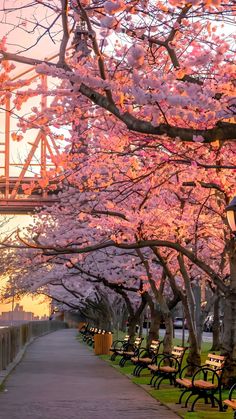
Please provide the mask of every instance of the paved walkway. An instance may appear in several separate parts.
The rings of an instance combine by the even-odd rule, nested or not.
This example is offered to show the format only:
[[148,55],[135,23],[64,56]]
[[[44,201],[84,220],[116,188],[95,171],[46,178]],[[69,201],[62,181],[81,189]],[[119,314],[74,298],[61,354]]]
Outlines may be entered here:
[[0,393],[0,419],[124,419],[176,419],[179,417],[157,402],[143,390],[102,360],[94,355],[85,345],[80,343],[75,339],[76,333],[74,329],[66,329],[49,334],[36,340],[29,346],[23,359],[7,380],[5,384],[6,391]]

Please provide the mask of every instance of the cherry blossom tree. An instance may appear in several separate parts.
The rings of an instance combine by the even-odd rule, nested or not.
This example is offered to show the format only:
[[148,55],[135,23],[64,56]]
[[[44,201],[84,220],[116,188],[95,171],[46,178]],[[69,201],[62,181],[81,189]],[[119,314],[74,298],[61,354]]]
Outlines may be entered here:
[[[1,45],[3,93],[13,85],[9,77],[11,67],[8,62],[14,61],[37,66],[38,73],[54,77],[58,84],[52,93],[54,100],[44,116],[45,127],[53,121],[56,126],[71,125],[71,137],[61,163],[67,174],[68,190],[62,193],[55,207],[43,212],[38,223],[28,229],[28,239],[19,234],[21,243],[15,246],[29,247],[43,253],[44,257],[55,257],[73,254],[80,257],[91,252],[109,252],[112,247],[119,251],[131,252],[138,257],[150,288],[157,301],[161,302],[162,292],[161,283],[156,286],[156,279],[165,275],[167,286],[181,297],[189,325],[192,349],[199,358],[199,343],[194,310],[194,301],[191,288],[192,281],[200,277],[226,299],[224,350],[235,359],[236,329],[234,322],[236,278],[235,271],[235,246],[226,227],[224,209],[235,191],[234,175],[236,167],[234,162],[235,148],[235,70],[232,31],[227,29],[235,22],[235,6],[232,0],[226,4],[219,1],[195,1],[190,4],[183,1],[160,1],[154,4],[150,1],[64,1],[44,4],[51,10],[57,24],[61,18],[61,25],[56,37],[52,36],[54,25],[52,18],[45,34],[42,27],[38,43],[48,33],[58,44],[59,58],[57,62],[28,57],[21,52],[10,52],[4,38]],[[30,121],[19,121],[19,129],[26,129]],[[164,300],[166,318],[171,317]],[[36,119],[41,117],[34,108],[32,113]],[[40,7],[39,1],[26,6]],[[28,95],[37,95],[38,90],[29,91]],[[158,276],[152,258],[158,263]],[[155,287],[151,288],[153,277]]]
[[[192,246],[192,236],[195,240],[195,246],[198,252],[198,245],[199,237],[196,238],[196,232],[190,230],[195,228],[195,223],[185,226],[185,216],[175,218],[176,214],[182,213],[179,207],[180,199],[171,202],[173,213],[168,220],[164,221],[163,214],[169,210],[169,201],[159,201],[157,195],[153,193],[145,199],[145,211],[140,207],[136,196],[136,203],[131,199],[129,203],[133,202],[133,207],[129,206],[124,213],[123,198],[121,205],[117,202],[116,211],[111,207],[111,202],[116,203],[111,199],[112,187],[117,194],[115,181],[113,187],[109,186],[109,201],[102,198],[105,193],[81,192],[76,189],[70,188],[67,193],[62,194],[58,208],[49,209],[41,215],[42,222],[38,225],[38,229],[33,226],[33,234],[37,234],[36,242],[32,246],[44,248],[45,254],[49,257],[60,254],[79,253],[76,243],[80,242],[84,245],[96,241],[104,244],[97,245],[97,249],[108,246],[108,236],[112,238],[113,245],[119,247],[120,240],[131,240],[135,238],[137,244],[148,235],[154,237],[159,234],[168,234],[171,239],[184,243],[188,234],[188,243]],[[179,295],[185,305],[188,315],[189,329],[192,333],[192,342],[191,348],[196,359],[196,353],[199,359],[199,344],[196,340],[194,313],[192,318],[189,306],[193,306],[191,290],[187,293],[187,299],[180,291],[182,284],[181,278],[176,284],[175,276],[178,271],[178,261],[173,254],[166,255],[172,262],[168,268],[165,255],[157,254],[155,242],[152,247],[157,258],[158,267],[162,266],[169,280],[174,294]],[[139,249],[139,257],[145,268],[148,281],[152,285],[152,277],[158,275],[150,267],[153,263],[149,256],[143,255]],[[160,304],[167,321],[170,316],[170,312],[166,303],[155,284],[152,290],[156,300]],[[119,277],[114,276],[114,272],[122,270],[122,265],[127,266],[127,261],[114,259],[113,270],[113,277],[119,284]],[[143,202],[145,195],[145,188],[149,190],[149,184],[140,181],[137,186],[143,193],[139,200]],[[102,261],[98,251],[98,256],[94,256],[102,263],[103,276],[106,272],[106,265],[109,253],[105,253]],[[190,281],[186,276],[186,270],[181,259],[181,271],[183,275],[186,289]],[[198,202],[193,201],[194,211],[191,215],[199,218],[199,206]],[[167,335],[170,349],[173,330],[172,332],[171,324],[167,323],[171,328],[167,327]],[[203,266],[207,273],[213,276],[213,272],[207,264],[199,263],[199,267]],[[161,194],[165,196],[164,190],[171,192],[171,185],[166,186],[166,180]],[[47,213],[56,221],[54,232]],[[188,203],[186,203],[186,215],[191,213]],[[186,251],[185,256],[191,254],[194,261],[194,252]],[[172,244],[177,244],[176,249],[181,251],[181,246],[176,243]],[[90,268],[94,263],[92,258],[89,263]],[[176,194],[178,185],[174,181]],[[195,275],[200,275],[195,267]],[[161,242],[162,247],[169,243]],[[193,188],[194,197],[197,191]],[[212,213],[208,208],[204,211]],[[57,246],[51,246],[52,241]],[[181,233],[180,228],[185,230]],[[154,202],[156,206],[152,207]],[[91,267],[89,272],[91,276]]]
[[[166,161],[155,170],[140,164],[137,157],[138,163],[132,169],[132,177],[130,169],[134,157],[121,156],[119,166],[123,168],[118,172],[116,181],[114,171],[110,171],[112,180],[108,176],[110,168],[114,167],[114,160],[105,160],[108,165],[105,170],[98,163],[98,156],[95,151],[98,172],[96,172],[92,154],[89,158],[90,164],[85,166],[76,174],[71,176],[71,182],[77,182],[78,188],[70,187],[68,191],[62,194],[57,208],[49,209],[41,215],[41,222],[37,228],[33,227],[33,234],[37,234],[37,239],[31,245],[44,250],[45,254],[52,255],[86,252],[112,246],[128,248],[150,247],[155,249],[156,246],[167,247],[176,250],[186,256],[195,267],[189,266],[190,276],[197,277],[203,269],[205,277],[210,278],[214,288],[218,287],[223,294],[227,289],[224,282],[227,272],[225,257],[225,236],[222,228],[224,221],[224,201],[223,192],[219,191],[220,184],[211,184],[208,171],[208,182],[199,181],[199,187],[191,180],[191,192],[188,185],[183,185],[189,171],[181,170],[176,181],[176,173],[179,164],[172,165],[173,176]],[[164,264],[169,280],[180,270],[187,291],[186,269],[183,265],[183,259],[177,259],[173,251],[168,257],[171,261],[171,266],[174,270],[174,275],[167,270],[166,261]],[[54,232],[48,214],[56,221],[56,228]],[[159,150],[158,155],[153,162],[157,164],[158,158],[162,161]],[[158,236],[165,236],[168,240],[156,240]],[[188,303],[191,307],[191,293],[188,293]],[[129,170],[129,178],[125,181],[125,175]],[[104,154],[101,152],[101,161],[104,162]],[[123,208],[126,201],[130,203],[127,207]],[[204,169],[202,175],[204,180],[206,175]],[[192,180],[197,175],[192,172]],[[197,174],[200,180],[200,169]],[[115,160],[117,165],[118,160],[116,155]],[[117,182],[120,183],[117,191]],[[91,192],[87,191],[90,186]],[[133,244],[128,243],[135,240]]]
[[[219,141],[235,140],[235,124],[233,120],[235,114],[234,93],[235,88],[234,81],[235,65],[233,59],[233,52],[234,39],[231,27],[235,22],[235,5],[233,0],[226,3],[219,1],[195,1],[191,3],[169,0],[156,3],[146,0],[131,2],[127,0],[105,1],[62,0],[53,2],[22,2],[16,11],[32,8],[32,17],[28,18],[21,15],[18,22],[18,29],[31,33],[40,30],[35,43],[32,35],[32,46],[39,43],[45,35],[58,45],[59,60],[55,64],[22,55],[23,51],[31,48],[24,46],[13,53],[6,51],[6,38],[2,40],[1,50],[2,60],[12,60],[31,65],[39,65],[38,71],[69,81],[71,92],[69,99],[70,107],[77,110],[77,120],[81,115],[81,104],[85,112],[92,108],[93,116],[100,120],[110,118],[111,124],[117,123],[121,130],[125,128],[140,135],[147,141],[146,134],[164,143],[167,136],[173,143],[180,142],[209,143]],[[15,10],[4,8],[5,16],[12,15]],[[67,48],[71,48],[71,59],[67,59]],[[39,21],[44,10],[46,14],[45,19]],[[46,13],[51,13],[50,19]]]

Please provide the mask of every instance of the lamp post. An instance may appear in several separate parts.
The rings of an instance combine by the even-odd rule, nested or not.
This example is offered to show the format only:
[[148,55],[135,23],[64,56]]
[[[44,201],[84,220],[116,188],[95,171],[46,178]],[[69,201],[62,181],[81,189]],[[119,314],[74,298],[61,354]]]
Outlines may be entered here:
[[225,335],[224,337],[228,343],[231,348],[231,355],[235,364],[236,358],[236,196],[230,202],[226,208],[226,213],[229,226],[232,232],[232,236],[228,244],[228,250],[230,266],[230,278],[229,291],[227,299],[226,312],[230,311],[230,315],[229,318],[225,312],[224,325],[230,335]]
[[236,242],[235,244],[236,236],[236,198],[235,196],[226,208],[226,213],[229,226],[233,234],[233,236],[230,241],[229,243],[229,247],[230,269],[230,288],[236,291]]
[[236,198],[235,196],[226,208],[226,212],[228,223],[233,234],[236,240]]

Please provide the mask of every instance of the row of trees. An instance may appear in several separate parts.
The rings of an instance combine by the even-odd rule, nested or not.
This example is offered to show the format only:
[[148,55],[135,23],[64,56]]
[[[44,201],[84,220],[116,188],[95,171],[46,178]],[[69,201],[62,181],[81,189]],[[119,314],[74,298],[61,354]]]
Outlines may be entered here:
[[[71,136],[61,160],[56,162],[66,175],[57,205],[42,211],[25,231],[5,239],[1,247],[12,246],[4,255],[13,284],[22,292],[44,292],[73,308],[83,311],[93,307],[86,315],[94,317],[94,308],[104,322],[113,322],[122,315],[124,305],[129,317],[129,328],[132,335],[146,305],[150,309],[152,321],[149,339],[157,336],[161,313],[166,324],[165,351],[171,350],[173,331],[171,311],[178,302],[182,302],[189,329],[190,348],[189,361],[200,362],[202,323],[214,305],[218,317],[219,299],[225,300],[223,350],[236,360],[236,276],[235,245],[230,235],[225,216],[225,208],[235,191],[235,164],[234,160],[236,132],[234,118],[235,70],[232,32],[230,28],[235,19],[235,3],[230,1],[226,4],[219,1],[195,1],[191,4],[180,1],[94,1],[61,0],[53,2],[23,2],[22,8],[34,7],[34,20],[43,10],[48,24],[46,34],[52,37],[60,17],[61,25],[54,42],[60,41],[59,62],[53,63],[30,58],[21,53],[9,52],[4,39],[1,44],[2,64],[2,104],[5,99],[4,90],[18,87],[10,78],[9,60],[37,65],[37,72],[56,78],[56,90],[49,92],[54,98],[43,116],[34,108],[30,115],[19,121],[19,133],[33,122],[48,134],[53,135],[53,127],[68,126],[71,131]],[[208,285],[212,296],[199,319],[193,289],[195,283]],[[44,20],[37,20],[37,28],[42,32],[36,42],[43,40]],[[15,99],[15,107],[23,102],[20,90]],[[28,96],[37,95],[43,91],[30,89]],[[219,340],[216,333],[214,344],[218,346]]]

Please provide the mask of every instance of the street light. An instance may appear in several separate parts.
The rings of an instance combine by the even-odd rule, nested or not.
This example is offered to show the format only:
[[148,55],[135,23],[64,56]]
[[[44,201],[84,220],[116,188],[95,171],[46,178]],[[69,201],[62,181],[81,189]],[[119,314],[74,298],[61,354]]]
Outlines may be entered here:
[[235,196],[226,208],[226,212],[228,223],[236,239],[236,198]]
[[[236,195],[226,208],[226,213],[229,226],[234,236],[228,240],[227,247],[229,259],[230,271],[229,280],[229,284],[227,287],[227,292],[225,295],[225,309],[223,325],[224,333],[223,342],[223,349],[226,349],[226,351],[230,352],[233,362],[232,366],[235,365],[236,357],[236,295],[236,229]],[[235,376],[235,371],[234,366],[232,372]]]

